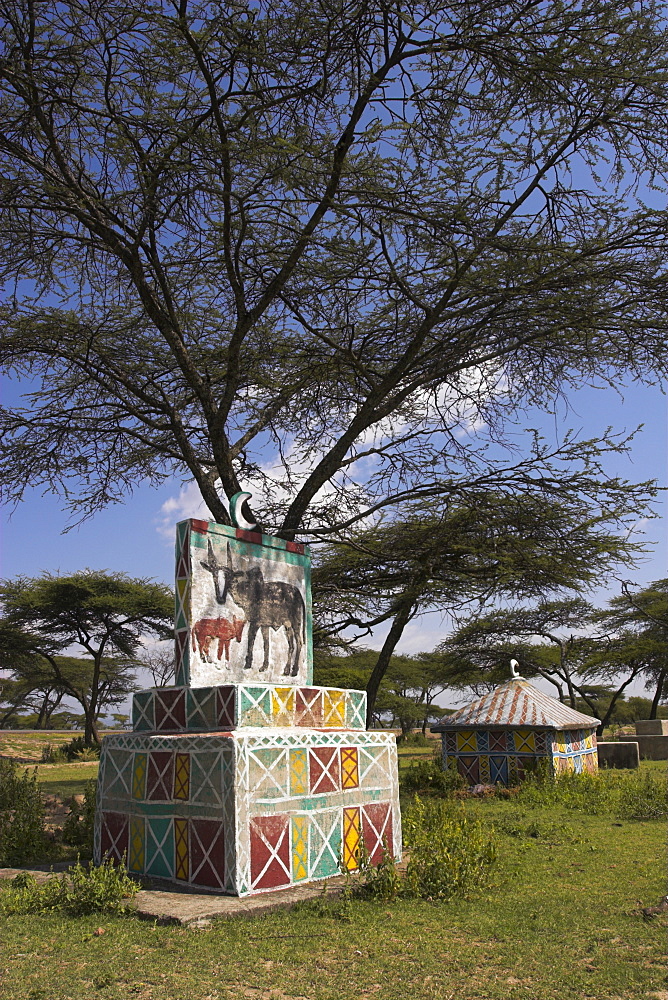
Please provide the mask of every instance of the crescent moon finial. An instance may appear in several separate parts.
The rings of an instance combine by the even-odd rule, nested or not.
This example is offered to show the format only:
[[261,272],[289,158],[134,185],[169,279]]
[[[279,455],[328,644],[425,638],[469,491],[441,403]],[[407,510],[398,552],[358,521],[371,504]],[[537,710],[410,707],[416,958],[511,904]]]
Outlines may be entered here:
[[510,660],[511,674],[511,679],[522,679],[518,669],[520,665],[518,661],[514,658]]
[[234,526],[240,529],[248,531],[254,531],[258,529],[257,523],[250,521],[243,515],[242,508],[244,503],[252,497],[251,493],[241,491],[232,496],[229,501],[231,518]]

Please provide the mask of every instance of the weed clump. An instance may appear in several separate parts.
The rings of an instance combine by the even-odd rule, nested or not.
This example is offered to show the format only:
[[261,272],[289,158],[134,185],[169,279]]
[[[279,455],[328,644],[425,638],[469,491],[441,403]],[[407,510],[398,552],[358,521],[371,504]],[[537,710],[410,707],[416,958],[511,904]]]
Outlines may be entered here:
[[87,744],[82,736],[78,736],[57,747],[47,744],[42,751],[41,762],[50,764],[76,762],[92,762],[100,759],[100,746]]
[[111,860],[105,861],[99,867],[89,866],[84,868],[78,860],[76,864],[61,875],[53,875],[40,884],[32,873],[22,871],[12,882],[8,890],[0,896],[0,910],[6,914],[22,914],[60,911],[72,916],[83,916],[98,912],[117,913],[127,909],[128,901],[134,897],[139,887],[129,876],[124,866],[115,866]]
[[31,776],[26,769],[21,775],[14,761],[0,759],[0,866],[9,866],[20,865],[42,857],[47,849],[47,843],[44,828],[44,808],[37,780],[36,769]]
[[494,834],[483,827],[481,821],[468,817],[463,808],[444,801],[432,800],[425,801],[416,796],[407,808],[403,819],[404,841],[410,853],[405,876],[405,892],[408,896],[431,899],[446,899],[453,896],[468,896],[472,891],[484,888],[489,884],[490,871],[497,858],[496,840]]
[[658,819],[668,816],[668,790],[665,779],[661,780],[648,773],[635,772],[626,776],[619,789],[619,797],[617,811],[617,816],[622,819],[639,820],[647,820]]
[[459,774],[455,767],[451,766],[444,770],[440,754],[436,754],[432,757],[412,762],[406,770],[400,774],[400,783],[401,791],[410,795],[435,796],[448,797],[462,790],[466,787],[465,779]]
[[73,799],[70,806],[70,812],[65,821],[63,829],[63,842],[73,846],[80,847],[86,856],[92,856],[97,783],[95,779],[89,779],[86,783],[83,795],[83,801],[80,805]]

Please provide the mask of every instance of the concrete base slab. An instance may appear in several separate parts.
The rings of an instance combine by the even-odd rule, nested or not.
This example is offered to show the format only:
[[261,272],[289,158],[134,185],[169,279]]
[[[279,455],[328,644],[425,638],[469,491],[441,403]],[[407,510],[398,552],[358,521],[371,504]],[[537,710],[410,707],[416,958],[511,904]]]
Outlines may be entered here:
[[618,769],[626,769],[639,768],[639,751],[637,741],[624,741],[620,742],[608,741],[598,741],[597,745],[599,766]]
[[662,760],[668,760],[668,736],[656,735],[637,735],[628,737],[619,736],[619,742],[637,742],[641,759]]
[[[175,887],[173,883],[155,879],[150,880],[140,879],[146,887],[139,891],[132,904],[138,918],[157,922],[162,925],[171,924],[199,926],[204,927],[213,919],[244,917],[252,917],[278,909],[291,907],[303,901],[320,897],[340,895],[345,883],[345,876],[336,876],[319,883],[312,883],[245,897],[226,896],[198,892],[187,886]],[[50,871],[43,865],[30,869],[6,868],[0,870],[0,879],[11,879],[23,872],[30,871],[40,883],[45,881]],[[53,865],[55,871],[64,871],[70,864]]]

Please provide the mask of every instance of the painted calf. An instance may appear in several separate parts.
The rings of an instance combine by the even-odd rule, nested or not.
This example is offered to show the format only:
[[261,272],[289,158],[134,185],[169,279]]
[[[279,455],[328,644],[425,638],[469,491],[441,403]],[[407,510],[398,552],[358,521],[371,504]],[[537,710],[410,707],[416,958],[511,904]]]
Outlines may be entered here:
[[192,643],[193,651],[199,651],[200,656],[207,662],[213,662],[212,655],[210,651],[211,643],[216,640],[218,644],[217,651],[217,659],[221,661],[224,650],[226,662],[230,657],[230,643],[232,639],[241,642],[244,627],[246,623],[245,619],[234,617],[231,622],[224,618],[215,619],[205,618],[194,624],[192,631]]

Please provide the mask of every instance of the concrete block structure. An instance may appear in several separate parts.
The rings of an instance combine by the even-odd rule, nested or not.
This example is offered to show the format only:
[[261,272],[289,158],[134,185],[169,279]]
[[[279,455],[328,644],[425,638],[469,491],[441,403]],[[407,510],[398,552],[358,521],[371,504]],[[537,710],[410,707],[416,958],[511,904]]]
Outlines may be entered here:
[[668,720],[662,719],[656,719],[652,720],[639,720],[635,722],[635,728],[637,736],[668,736]]
[[638,742],[629,740],[624,742],[614,741],[598,741],[597,748],[599,766],[617,769],[633,769],[638,767],[640,758]]
[[443,767],[456,769],[469,785],[482,784],[513,784],[520,781],[542,761],[546,761],[552,773],[594,771],[598,768],[596,729],[600,721],[576,711],[552,698],[521,677],[517,676],[487,695],[444,718],[438,725],[431,727],[431,731],[441,733]]
[[133,704],[133,732],[105,737],[102,747],[95,830],[95,859],[126,857],[129,870],[216,892],[245,896],[323,878],[357,867],[361,847],[374,864],[386,853],[402,856],[396,744],[393,733],[365,731],[366,692],[317,687],[312,684],[309,554],[305,547],[246,530],[192,520],[177,525],[176,566],[176,685],[137,692]]

